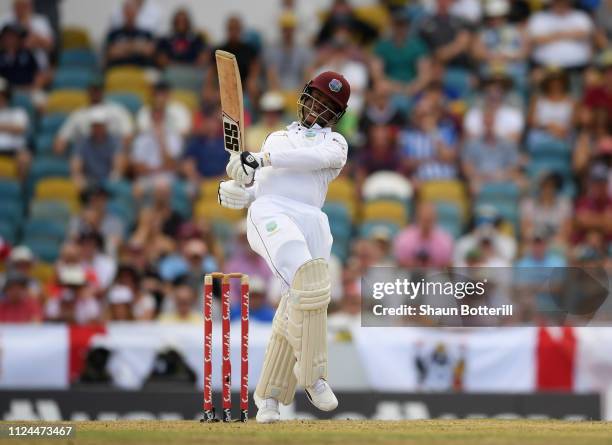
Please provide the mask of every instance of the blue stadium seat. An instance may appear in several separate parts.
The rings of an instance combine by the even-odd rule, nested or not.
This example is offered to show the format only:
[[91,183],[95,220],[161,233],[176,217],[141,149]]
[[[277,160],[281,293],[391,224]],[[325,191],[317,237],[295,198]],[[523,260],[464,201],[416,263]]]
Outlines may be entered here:
[[65,223],[70,220],[71,214],[71,209],[65,201],[45,200],[34,200],[30,206],[30,218],[37,220],[41,219],[46,220],[50,220],[56,222]]
[[184,89],[199,92],[203,81],[204,72],[199,68],[191,66],[177,65],[171,65],[164,70],[163,78],[175,89]]
[[454,238],[457,239],[463,231],[461,211],[460,207],[454,202],[449,202],[439,201],[435,203],[436,208],[438,224]]
[[0,205],[0,220],[10,221],[16,224],[21,224],[23,217],[24,212],[23,203],[20,199],[8,200],[2,200],[2,205]]
[[42,133],[51,134],[55,135],[59,130],[67,118],[68,115],[64,113],[52,113],[42,116],[40,121],[39,130]]
[[76,67],[84,67],[92,69],[96,68],[97,62],[96,56],[91,50],[85,49],[71,49],[67,50],[63,50],[60,54],[59,59],[59,68]]
[[61,246],[61,242],[57,242],[52,240],[30,239],[25,238],[22,243],[30,248],[35,256],[40,260],[47,263],[51,263],[55,262],[58,258],[60,253]]
[[30,124],[34,123],[36,119],[36,111],[29,94],[25,92],[19,91],[14,91],[12,99],[12,106],[23,108],[27,113],[30,120]]
[[107,203],[106,209],[109,214],[114,215],[121,219],[125,225],[126,229],[130,229],[135,222],[135,217],[134,206],[124,200],[120,199],[113,199]]
[[127,92],[113,92],[105,95],[105,98],[109,101],[116,103],[123,106],[133,114],[135,114],[139,111],[143,104],[142,99],[138,95]]
[[51,156],[53,155],[53,147],[55,136],[53,133],[46,132],[42,132],[36,136],[35,141],[36,155]]
[[28,240],[31,242],[41,240],[52,240],[58,243],[61,243],[65,237],[67,229],[66,221],[59,222],[48,219],[29,219],[24,226],[24,239]]
[[448,68],[444,74],[443,83],[445,87],[458,93],[460,97],[464,98],[470,95],[472,91],[472,76],[468,70],[457,68]]
[[400,229],[398,225],[394,223],[385,221],[369,221],[371,222],[366,222],[360,225],[359,230],[359,236],[363,238],[370,238],[378,231],[386,231],[392,240],[396,236]]
[[508,181],[509,182],[491,182],[483,185],[478,195],[477,200],[479,201],[493,202],[500,201],[511,201],[515,202],[519,199],[520,191],[518,186],[516,183]]
[[4,203],[4,202],[20,200],[22,192],[21,187],[18,181],[6,179],[2,179],[0,182],[0,202]]
[[18,225],[12,221],[7,219],[0,218],[0,237],[7,242],[12,245],[16,245],[17,243]]
[[190,218],[192,213],[192,204],[187,191],[187,184],[182,181],[174,180],[172,186],[172,194],[171,201],[173,210],[180,214],[184,218]]
[[72,66],[67,68],[60,68],[54,75],[52,85],[52,89],[85,89],[95,80],[96,76],[94,72],[87,69],[76,69]]
[[29,197],[33,192],[37,182],[43,178],[52,177],[68,178],[70,174],[69,162],[65,158],[61,158],[46,156],[41,157],[35,157],[30,170],[27,182],[27,192]]

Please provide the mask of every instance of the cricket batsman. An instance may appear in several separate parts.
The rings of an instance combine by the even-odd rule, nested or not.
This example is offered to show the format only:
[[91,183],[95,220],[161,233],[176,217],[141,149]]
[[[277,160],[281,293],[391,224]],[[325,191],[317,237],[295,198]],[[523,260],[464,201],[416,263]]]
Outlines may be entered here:
[[265,259],[271,270],[283,283],[283,294],[272,324],[272,331],[254,398],[258,411],[256,418],[258,423],[272,423],[280,420],[279,403],[287,405],[292,402],[297,384],[303,387],[312,404],[323,411],[332,411],[339,403],[327,381],[327,308],[330,301],[330,280],[328,266],[333,241],[327,217],[321,210],[325,200],[329,183],[336,178],[346,162],[348,147],[346,139],[331,129],[345,113],[350,94],[350,85],[342,75],[334,72],[324,72],[306,84],[298,100],[298,120],[284,130],[271,133],[258,153],[243,152],[231,156],[226,171],[231,180],[221,182],[219,188],[219,201],[222,206],[234,209],[248,208],[247,223],[247,235],[251,248]]

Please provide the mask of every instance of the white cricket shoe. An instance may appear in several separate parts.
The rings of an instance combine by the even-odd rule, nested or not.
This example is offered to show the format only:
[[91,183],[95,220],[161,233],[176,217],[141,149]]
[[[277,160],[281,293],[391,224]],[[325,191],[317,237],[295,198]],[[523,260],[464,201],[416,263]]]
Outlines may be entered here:
[[323,379],[318,379],[312,386],[305,388],[307,397],[314,406],[323,411],[333,411],[338,405],[338,401],[327,381]]
[[256,418],[257,423],[274,423],[280,421],[279,401],[273,398],[261,399],[255,392],[254,397],[255,403],[258,409],[257,413]]

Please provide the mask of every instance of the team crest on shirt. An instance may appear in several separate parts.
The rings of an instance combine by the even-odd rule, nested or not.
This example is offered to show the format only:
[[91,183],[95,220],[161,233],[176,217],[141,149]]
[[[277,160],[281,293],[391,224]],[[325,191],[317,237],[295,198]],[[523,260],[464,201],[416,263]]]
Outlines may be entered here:
[[269,235],[271,235],[275,233],[279,230],[278,225],[276,222],[277,221],[271,221],[266,224],[266,229]]
[[328,87],[329,85],[330,90],[336,93],[338,93],[342,88],[342,84],[340,80],[334,78],[330,81]]

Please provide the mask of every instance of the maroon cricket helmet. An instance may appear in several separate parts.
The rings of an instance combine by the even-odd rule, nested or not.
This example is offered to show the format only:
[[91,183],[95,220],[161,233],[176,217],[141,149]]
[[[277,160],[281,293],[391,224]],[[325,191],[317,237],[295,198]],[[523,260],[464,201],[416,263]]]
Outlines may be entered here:
[[[338,122],[346,110],[350,94],[350,86],[345,77],[338,73],[329,71],[320,74],[306,84],[298,100],[298,116],[301,122],[305,126],[310,127],[316,123],[322,126],[331,126]],[[332,109],[312,96],[313,89],[326,97],[335,105]],[[307,120],[310,115],[314,115],[315,119]]]

